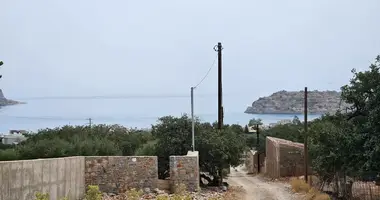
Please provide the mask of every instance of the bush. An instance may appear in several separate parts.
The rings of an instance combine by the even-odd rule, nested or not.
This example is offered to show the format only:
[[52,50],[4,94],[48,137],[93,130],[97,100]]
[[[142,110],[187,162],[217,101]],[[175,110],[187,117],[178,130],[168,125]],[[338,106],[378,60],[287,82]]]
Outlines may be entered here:
[[17,160],[19,159],[19,155],[17,151],[14,149],[6,149],[4,150],[0,150],[0,161],[4,161]]
[[99,187],[94,185],[90,185],[89,184],[88,189],[85,196],[86,196],[85,200],[102,200],[102,195],[100,191],[99,192]]
[[36,193],[35,198],[36,196],[36,200],[49,200],[49,194],[47,193]]
[[134,188],[131,189],[126,192],[126,194],[128,199],[133,200],[139,200],[142,195],[143,195],[143,191],[141,190],[137,190]]

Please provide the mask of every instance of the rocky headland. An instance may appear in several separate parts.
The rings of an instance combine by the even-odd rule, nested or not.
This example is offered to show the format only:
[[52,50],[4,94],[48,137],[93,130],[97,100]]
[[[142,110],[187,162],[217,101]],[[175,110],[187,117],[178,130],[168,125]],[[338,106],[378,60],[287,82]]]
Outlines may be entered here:
[[[304,111],[304,91],[287,91],[283,90],[275,93],[267,97],[262,97],[252,103],[252,106],[250,106],[246,109],[245,113],[254,114],[302,114]],[[308,114],[323,114],[336,112],[339,108],[342,110],[349,106],[345,102],[341,101],[340,92],[334,91],[308,91]]]
[[5,106],[14,105],[22,103],[22,102],[12,100],[5,98],[5,97],[1,89],[0,90],[0,107]]

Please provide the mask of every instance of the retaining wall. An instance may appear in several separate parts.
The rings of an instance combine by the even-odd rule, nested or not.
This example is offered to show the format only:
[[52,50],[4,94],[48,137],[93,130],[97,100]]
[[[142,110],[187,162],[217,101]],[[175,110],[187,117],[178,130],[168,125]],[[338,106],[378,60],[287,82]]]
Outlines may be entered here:
[[170,156],[170,183],[172,191],[173,191],[176,185],[182,184],[186,185],[188,190],[191,191],[197,191],[199,188],[200,179],[199,168],[199,156],[198,151],[189,151],[187,155],[185,156]]
[[44,159],[31,160],[9,161],[0,161],[0,200],[29,200],[34,199],[35,194],[38,192],[49,193],[50,197],[50,200],[57,200],[66,196],[73,200],[83,197],[85,191],[84,170],[84,157],[68,157],[64,158]]

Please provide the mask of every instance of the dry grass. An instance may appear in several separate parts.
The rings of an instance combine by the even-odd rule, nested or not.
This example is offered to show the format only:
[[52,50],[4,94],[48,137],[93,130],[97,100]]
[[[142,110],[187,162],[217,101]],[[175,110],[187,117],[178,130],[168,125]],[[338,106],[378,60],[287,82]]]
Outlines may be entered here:
[[305,194],[305,199],[308,200],[331,200],[331,199],[328,194],[323,193],[312,187],[307,183],[303,180],[295,178],[294,178],[290,180],[290,184],[292,188],[293,191],[297,193],[301,193]]

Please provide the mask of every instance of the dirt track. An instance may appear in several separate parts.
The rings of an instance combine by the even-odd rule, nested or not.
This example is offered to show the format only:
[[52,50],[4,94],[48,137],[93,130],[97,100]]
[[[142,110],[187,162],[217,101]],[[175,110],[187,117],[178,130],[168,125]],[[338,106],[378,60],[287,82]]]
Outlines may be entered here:
[[275,182],[270,182],[266,181],[260,176],[251,176],[246,174],[242,167],[237,167],[235,172],[235,169],[231,168],[231,174],[230,174],[227,182],[231,185],[235,185],[236,186],[240,185],[244,188],[246,192],[246,196],[245,200],[297,200],[298,198],[296,195],[291,193],[289,186],[283,183]]

